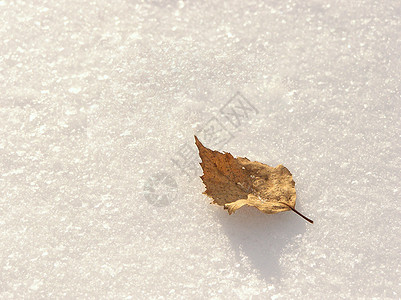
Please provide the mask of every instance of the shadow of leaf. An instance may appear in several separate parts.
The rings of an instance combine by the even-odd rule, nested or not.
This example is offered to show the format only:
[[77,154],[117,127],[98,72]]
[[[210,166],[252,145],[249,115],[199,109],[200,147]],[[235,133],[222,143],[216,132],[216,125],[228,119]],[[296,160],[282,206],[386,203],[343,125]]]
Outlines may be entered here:
[[287,212],[270,215],[261,213],[254,208],[248,207],[244,207],[231,216],[228,215],[226,211],[221,211],[217,214],[222,226],[234,249],[239,263],[245,255],[254,268],[267,280],[274,278],[280,278],[281,275],[279,259],[283,250],[296,236],[305,232],[307,224],[292,212]]

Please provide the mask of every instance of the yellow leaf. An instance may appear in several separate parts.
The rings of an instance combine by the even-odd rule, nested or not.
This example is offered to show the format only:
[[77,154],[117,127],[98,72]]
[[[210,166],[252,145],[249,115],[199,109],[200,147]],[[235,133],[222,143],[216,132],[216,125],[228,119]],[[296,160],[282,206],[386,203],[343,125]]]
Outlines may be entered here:
[[235,158],[229,153],[222,153],[218,151],[214,151],[203,146],[199,140],[195,135],[195,143],[199,150],[199,155],[202,160],[201,165],[204,173],[201,177],[206,187],[206,191],[202,192],[214,200],[211,202],[223,206],[231,214],[244,205],[253,206],[265,213],[270,214],[292,210],[313,224],[313,221],[307,218],[295,210],[296,194],[295,183],[289,170],[282,165],[272,167],[255,161],[253,162],[246,158],[239,157]]

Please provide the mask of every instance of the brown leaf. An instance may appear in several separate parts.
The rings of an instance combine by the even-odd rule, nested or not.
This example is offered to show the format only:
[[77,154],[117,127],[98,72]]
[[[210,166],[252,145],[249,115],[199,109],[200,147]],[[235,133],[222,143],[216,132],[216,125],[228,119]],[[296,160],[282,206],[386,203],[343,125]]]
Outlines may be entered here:
[[244,205],[253,206],[265,213],[272,214],[284,211],[292,210],[303,217],[313,224],[313,222],[295,210],[296,194],[295,187],[295,183],[289,170],[282,165],[276,167],[272,167],[258,162],[253,162],[245,158],[239,157],[235,158],[228,152],[223,153],[209,149],[203,146],[199,140],[195,135],[195,143],[199,150],[199,155],[202,160],[201,165],[204,173],[201,177],[206,187],[206,191],[202,192],[213,199],[212,203],[215,203],[227,209],[229,214],[233,213]]

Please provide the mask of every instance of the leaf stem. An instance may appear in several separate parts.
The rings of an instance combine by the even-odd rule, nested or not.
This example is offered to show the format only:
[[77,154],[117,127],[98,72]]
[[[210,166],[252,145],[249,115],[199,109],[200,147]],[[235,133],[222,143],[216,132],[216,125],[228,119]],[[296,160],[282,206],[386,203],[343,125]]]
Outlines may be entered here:
[[287,206],[294,212],[303,218],[307,221],[313,224],[313,220],[310,219],[305,216],[299,212],[294,208],[287,204],[282,202],[279,202],[286,205]]

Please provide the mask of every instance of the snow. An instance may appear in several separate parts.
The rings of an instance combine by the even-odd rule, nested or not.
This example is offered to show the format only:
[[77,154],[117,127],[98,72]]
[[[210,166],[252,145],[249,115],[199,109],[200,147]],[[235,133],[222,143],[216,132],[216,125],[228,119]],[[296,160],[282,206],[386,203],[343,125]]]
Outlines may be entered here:
[[[401,4],[397,1],[232,1],[228,2],[148,1],[40,1],[33,3],[22,1],[0,1],[0,88],[0,212],[0,298],[224,299],[319,299],[360,298],[397,299],[401,298],[401,250],[400,180],[401,176],[401,55]],[[297,191],[297,209],[316,222],[312,225],[290,211],[269,216],[251,208],[242,208],[231,217],[220,207],[211,205],[204,192],[194,134],[208,147],[272,165],[283,164],[293,173]]]

